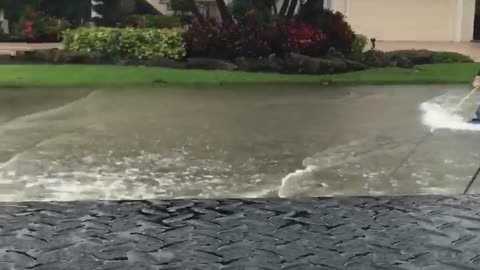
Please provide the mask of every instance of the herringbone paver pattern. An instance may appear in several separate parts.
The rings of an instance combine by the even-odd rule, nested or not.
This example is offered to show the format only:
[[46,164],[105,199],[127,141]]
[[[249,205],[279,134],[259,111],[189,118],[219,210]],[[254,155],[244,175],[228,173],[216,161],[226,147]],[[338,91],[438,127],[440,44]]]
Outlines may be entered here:
[[33,269],[37,270],[74,269],[240,269],[348,269],[356,270],[369,269],[407,270],[416,269],[438,270],[453,269],[480,269],[480,197],[460,197],[347,198],[343,199],[309,199],[301,201],[266,200],[183,201],[147,202],[89,202],[67,203],[25,203],[0,205],[0,269]]

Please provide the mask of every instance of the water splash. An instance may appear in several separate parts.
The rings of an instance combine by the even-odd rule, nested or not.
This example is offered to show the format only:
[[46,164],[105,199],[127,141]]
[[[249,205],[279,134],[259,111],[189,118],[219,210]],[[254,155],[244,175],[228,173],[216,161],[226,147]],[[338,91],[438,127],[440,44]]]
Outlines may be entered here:
[[278,191],[278,196],[281,198],[286,198],[290,197],[294,194],[299,193],[298,191],[301,187],[300,183],[313,179],[315,172],[319,170],[318,166],[310,165],[304,169],[300,169],[296,171],[285,176],[281,181],[281,185]]
[[[349,142],[345,144],[334,146],[305,159],[302,164],[304,168],[291,173],[287,175],[281,180],[281,184],[278,190],[278,196],[282,198],[287,198],[307,196],[340,196],[345,195],[329,187],[329,181],[323,181],[320,175],[327,172],[334,172],[334,178],[341,182],[344,174],[358,175],[358,177],[364,179],[366,183],[370,182],[374,182],[378,179],[383,179],[386,173],[382,168],[380,160],[388,159],[400,153],[407,153],[409,148],[407,143],[403,141],[398,141],[391,138],[378,136],[373,138],[366,138]],[[368,168],[365,164],[372,164],[373,168]]]
[[467,122],[467,118],[463,116],[461,111],[455,110],[457,109],[455,104],[451,102],[452,95],[444,95],[426,102],[425,102],[420,105],[420,109],[423,113],[422,118],[422,123],[427,126],[433,131],[434,130],[446,129],[451,130],[476,131],[480,131],[480,125],[476,124],[472,124]]

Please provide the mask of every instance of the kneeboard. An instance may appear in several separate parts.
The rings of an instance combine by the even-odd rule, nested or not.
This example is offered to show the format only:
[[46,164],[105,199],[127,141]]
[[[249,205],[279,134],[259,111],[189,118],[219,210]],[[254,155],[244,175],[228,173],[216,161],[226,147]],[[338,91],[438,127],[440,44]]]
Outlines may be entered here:
[[479,124],[480,126],[480,118],[475,118],[469,121],[467,122],[470,124]]

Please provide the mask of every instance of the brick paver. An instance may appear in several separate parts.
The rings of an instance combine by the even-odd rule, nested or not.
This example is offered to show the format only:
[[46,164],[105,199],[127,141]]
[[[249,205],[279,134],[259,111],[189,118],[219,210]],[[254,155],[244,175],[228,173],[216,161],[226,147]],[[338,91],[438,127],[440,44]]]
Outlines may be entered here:
[[60,43],[0,43],[0,55],[14,55],[16,51],[24,51],[44,49],[58,48],[62,48]]
[[37,270],[74,269],[203,269],[301,269],[330,270],[334,269],[443,270],[453,269],[476,270],[480,264],[480,197],[455,197],[346,198],[342,199],[308,199],[297,201],[273,200],[176,201],[44,203],[17,203],[0,205],[0,269],[33,269]]

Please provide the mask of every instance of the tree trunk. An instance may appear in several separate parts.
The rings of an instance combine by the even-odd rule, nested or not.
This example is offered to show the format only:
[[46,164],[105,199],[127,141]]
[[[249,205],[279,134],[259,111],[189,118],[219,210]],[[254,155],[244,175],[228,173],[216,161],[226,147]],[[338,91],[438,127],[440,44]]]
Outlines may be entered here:
[[199,9],[195,1],[194,0],[190,0],[191,2],[191,11],[194,16],[200,23],[204,23],[204,18]]
[[323,0],[306,0],[301,6],[301,8],[306,9],[318,10],[322,10],[324,9],[324,5],[325,1]]
[[232,17],[228,10],[224,0],[216,0],[217,6],[219,10],[221,17],[223,23],[229,23],[233,22]]
[[273,11],[273,15],[276,16],[278,15],[278,11],[277,7],[276,2],[275,0],[268,0],[268,4],[270,8]]
[[287,16],[285,17],[290,18],[294,16],[292,15],[294,15],[297,8],[298,2],[298,0],[292,0],[289,7],[287,12]]
[[304,22],[312,24],[314,24],[323,16],[324,10],[324,0],[308,0],[303,4],[301,5],[299,9],[298,15],[297,17]]
[[290,0],[283,0],[283,2],[280,9],[279,14],[280,16],[285,17],[287,12],[288,7],[290,2]]

